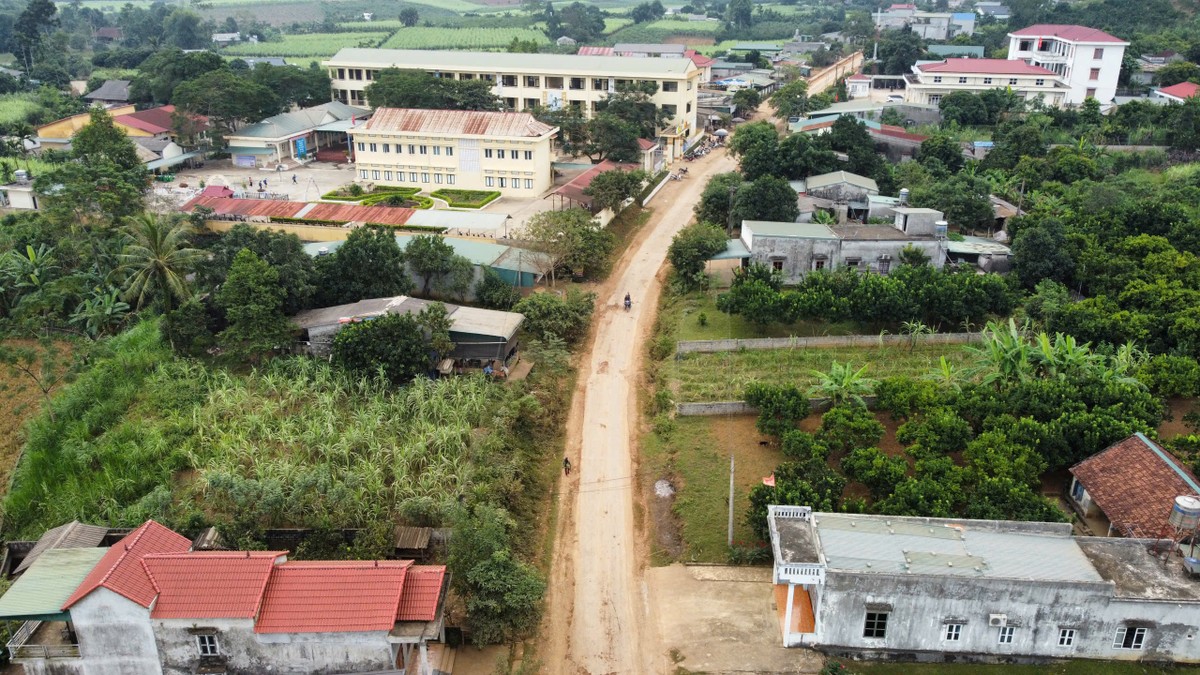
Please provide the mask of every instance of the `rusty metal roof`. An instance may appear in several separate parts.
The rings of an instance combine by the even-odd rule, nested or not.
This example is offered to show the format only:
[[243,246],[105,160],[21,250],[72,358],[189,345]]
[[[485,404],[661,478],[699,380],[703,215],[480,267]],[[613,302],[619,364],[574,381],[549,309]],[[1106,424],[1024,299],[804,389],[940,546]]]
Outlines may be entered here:
[[422,550],[428,547],[433,528],[422,527],[396,526],[394,533],[395,543],[395,548],[400,549],[415,549]]
[[41,555],[47,550],[73,548],[91,548],[99,546],[109,531],[107,527],[96,526],[84,524],[77,521],[73,521],[64,525],[48,530],[42,535],[29,553],[16,568],[12,573],[17,574],[22,572],[26,569]]
[[212,209],[215,214],[255,217],[299,218],[337,223],[359,222],[395,226],[404,225],[414,213],[414,209],[380,206],[363,206],[341,203],[314,203],[268,200],[223,198],[200,195],[181,207],[184,212],[191,212],[200,207]]
[[536,138],[554,133],[558,129],[539,121],[528,113],[378,108],[368,122],[350,132],[396,132],[518,138]]

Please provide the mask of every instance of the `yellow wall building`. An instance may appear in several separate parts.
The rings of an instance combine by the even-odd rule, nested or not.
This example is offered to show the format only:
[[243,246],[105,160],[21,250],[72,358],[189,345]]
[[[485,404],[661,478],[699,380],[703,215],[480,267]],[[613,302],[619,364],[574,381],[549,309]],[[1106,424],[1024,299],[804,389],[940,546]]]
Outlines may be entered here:
[[358,181],[416,187],[429,191],[445,188],[472,190],[497,190],[508,194],[534,197],[544,193],[553,184],[551,141],[558,129],[538,121],[527,113],[488,112],[378,108],[367,122],[350,130]]
[[556,107],[575,106],[589,117],[596,112],[598,103],[624,83],[652,81],[659,87],[652,100],[670,115],[670,121],[659,133],[665,156],[669,159],[681,157],[688,139],[697,134],[697,95],[703,72],[690,58],[631,58],[627,57],[449,51],[403,50],[364,48],[344,48],[324,64],[330,72],[333,98],[351,105],[367,105],[365,91],[382,69],[391,68],[424,71],[436,76],[462,80],[481,79],[494,83],[493,91],[511,111],[523,112],[538,106]]

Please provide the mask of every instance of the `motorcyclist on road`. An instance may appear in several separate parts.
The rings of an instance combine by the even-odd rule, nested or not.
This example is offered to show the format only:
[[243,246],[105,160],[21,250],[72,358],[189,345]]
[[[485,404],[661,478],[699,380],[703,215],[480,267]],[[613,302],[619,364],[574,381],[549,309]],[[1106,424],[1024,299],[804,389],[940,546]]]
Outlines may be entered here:
[[624,298],[624,306],[626,310],[630,310],[632,302],[631,301],[631,295],[627,292]]

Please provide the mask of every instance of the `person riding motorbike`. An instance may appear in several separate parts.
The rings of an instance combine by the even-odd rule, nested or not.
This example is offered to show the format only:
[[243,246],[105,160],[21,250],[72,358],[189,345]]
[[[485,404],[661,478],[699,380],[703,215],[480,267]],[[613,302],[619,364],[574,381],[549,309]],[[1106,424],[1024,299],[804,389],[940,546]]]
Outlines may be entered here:
[[626,293],[624,300],[624,306],[627,311],[631,309],[631,297],[629,293]]

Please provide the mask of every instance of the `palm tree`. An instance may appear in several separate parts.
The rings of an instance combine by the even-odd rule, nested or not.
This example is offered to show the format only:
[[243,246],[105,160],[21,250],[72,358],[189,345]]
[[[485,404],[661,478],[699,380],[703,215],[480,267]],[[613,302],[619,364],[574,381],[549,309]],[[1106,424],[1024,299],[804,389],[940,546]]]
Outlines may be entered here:
[[128,219],[124,231],[130,240],[117,260],[130,272],[123,298],[128,301],[136,299],[135,306],[139,309],[156,296],[162,301],[164,311],[170,311],[174,299],[185,300],[191,293],[184,275],[204,255],[203,251],[185,246],[192,226],[180,217],[165,217],[147,212]]
[[834,361],[831,365],[829,372],[811,371],[817,382],[808,389],[808,396],[817,396],[828,399],[832,407],[850,402],[866,407],[863,396],[871,394],[877,381],[864,376],[869,364],[864,366],[856,371],[850,362],[844,364]]

